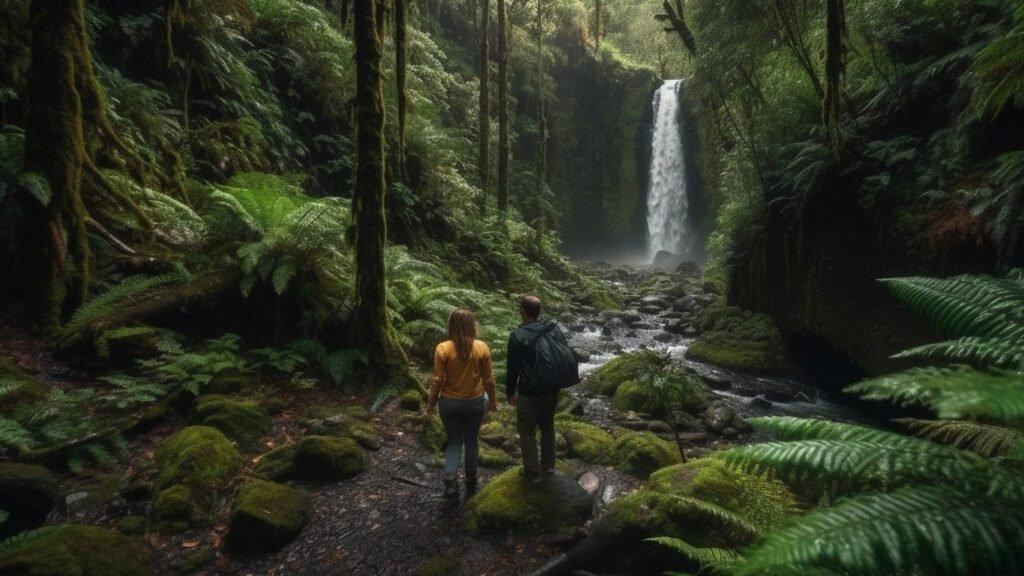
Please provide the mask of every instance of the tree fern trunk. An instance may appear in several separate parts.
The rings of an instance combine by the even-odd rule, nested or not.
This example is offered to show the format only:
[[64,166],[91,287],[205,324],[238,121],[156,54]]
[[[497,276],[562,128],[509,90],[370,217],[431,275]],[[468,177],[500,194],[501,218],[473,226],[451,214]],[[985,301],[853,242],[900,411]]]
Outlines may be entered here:
[[537,42],[537,87],[538,109],[538,136],[535,197],[537,213],[535,228],[535,241],[538,254],[543,253],[543,236],[545,231],[544,192],[546,165],[546,144],[547,130],[545,110],[544,84],[543,79],[544,72],[543,59],[543,0],[537,0],[536,24]]
[[396,57],[396,84],[398,112],[398,131],[397,154],[398,171],[403,179],[405,175],[405,140],[408,99],[406,75],[407,39],[407,0],[394,0],[395,12],[395,29],[394,33]]
[[385,379],[408,373],[407,360],[391,328],[387,311],[384,254],[386,241],[384,125],[385,117],[383,88],[381,26],[377,19],[381,12],[380,0],[355,0],[354,5],[354,33],[356,49],[357,169],[353,205],[355,234],[357,305],[354,317],[355,338],[371,353],[371,362],[377,374]]
[[836,158],[840,158],[841,148],[840,138],[841,88],[842,78],[845,71],[845,37],[846,33],[845,14],[843,0],[827,0],[826,52],[826,89],[823,101],[823,122],[828,132],[833,153]]

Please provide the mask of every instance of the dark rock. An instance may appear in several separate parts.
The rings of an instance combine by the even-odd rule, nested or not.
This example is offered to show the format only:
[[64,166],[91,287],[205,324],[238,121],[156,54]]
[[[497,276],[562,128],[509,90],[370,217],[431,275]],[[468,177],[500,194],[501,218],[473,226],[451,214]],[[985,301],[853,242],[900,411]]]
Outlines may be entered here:
[[750,405],[757,408],[768,409],[774,405],[762,395],[758,395],[750,399]]
[[681,312],[693,312],[697,307],[697,301],[691,296],[687,295],[677,299],[672,303],[671,307],[674,311]]
[[718,404],[709,408],[704,415],[707,429],[716,433],[721,433],[726,427],[730,425],[736,413],[730,408],[723,404]]
[[725,375],[718,373],[708,373],[706,374],[700,374],[701,378],[712,390],[729,390],[732,386],[732,382]]
[[734,439],[738,437],[739,433],[737,429],[733,427],[729,426],[722,430],[721,435],[725,438],[730,439]]
[[675,269],[675,273],[687,276],[700,276],[702,272],[701,268],[695,261],[683,261],[678,264]]
[[706,293],[716,295],[723,295],[718,285],[711,282],[705,282],[702,286],[702,290]]
[[651,266],[656,269],[665,270],[671,270],[677,267],[683,258],[671,252],[663,250],[659,250],[653,258]]
[[741,433],[750,433],[754,431],[753,426],[745,419],[738,415],[733,419],[732,425]]
[[615,317],[611,319],[602,326],[602,335],[609,336],[625,333],[628,329],[628,325],[620,318]]
[[5,510],[10,516],[0,524],[0,540],[24,530],[34,528],[44,523],[58,493],[58,480],[50,470],[41,466],[16,463],[0,463],[0,509]]
[[659,332],[652,337],[654,341],[666,343],[675,340],[675,336],[668,332]]

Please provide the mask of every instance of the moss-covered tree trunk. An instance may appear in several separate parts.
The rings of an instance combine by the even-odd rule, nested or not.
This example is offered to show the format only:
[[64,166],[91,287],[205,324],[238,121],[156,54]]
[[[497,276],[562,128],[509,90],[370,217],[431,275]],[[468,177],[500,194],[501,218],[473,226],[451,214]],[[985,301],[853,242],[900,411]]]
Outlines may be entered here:
[[823,122],[829,135],[833,153],[838,160],[841,154],[841,147],[839,127],[841,108],[841,88],[842,78],[845,71],[845,38],[846,34],[845,13],[843,0],[827,0],[826,46],[826,88],[823,103]]
[[538,110],[538,136],[535,197],[537,213],[535,225],[535,237],[536,249],[538,253],[543,253],[543,236],[545,232],[544,193],[545,186],[547,129],[544,90],[543,42],[543,0],[538,0],[536,17],[537,51],[537,88]]
[[405,139],[407,119],[408,100],[407,85],[407,69],[406,65],[407,55],[407,0],[393,0],[395,12],[395,28],[394,32],[396,59],[396,84],[398,115],[398,127],[397,160],[399,173],[404,179],[405,175]]
[[505,4],[505,0],[498,0],[498,23],[499,43],[498,50],[499,72],[499,154],[498,177],[498,207],[503,217],[507,214],[508,208],[509,131],[508,88],[508,34]]
[[489,100],[489,8],[490,4],[489,0],[482,0],[480,32],[480,73],[479,96],[479,132],[478,155],[478,170],[481,191],[479,199],[479,211],[482,216],[486,214],[487,195],[489,187],[489,143],[490,123]]
[[72,309],[85,299],[90,273],[90,256],[86,225],[87,213],[83,202],[82,185],[87,157],[83,107],[102,106],[92,72],[85,32],[83,0],[33,0],[30,10],[30,21],[33,34],[31,67],[29,71],[29,108],[26,127],[26,169],[46,176],[52,192],[48,205],[29,200],[30,233],[35,236],[23,249],[38,251],[39,255],[29,267],[25,284],[32,287],[37,319],[43,331],[50,332],[59,327],[62,309]]
[[602,0],[595,0],[595,50],[599,53],[602,33],[602,17],[603,7]]
[[380,0],[355,0],[354,5],[354,34],[356,49],[356,66],[357,154],[356,187],[353,197],[353,215],[355,223],[356,281],[358,301],[354,317],[355,338],[369,351],[376,375],[388,379],[411,377],[408,372],[407,359],[396,338],[388,317],[384,257],[386,236],[385,191],[385,117],[382,69],[382,45],[378,18],[381,14]]

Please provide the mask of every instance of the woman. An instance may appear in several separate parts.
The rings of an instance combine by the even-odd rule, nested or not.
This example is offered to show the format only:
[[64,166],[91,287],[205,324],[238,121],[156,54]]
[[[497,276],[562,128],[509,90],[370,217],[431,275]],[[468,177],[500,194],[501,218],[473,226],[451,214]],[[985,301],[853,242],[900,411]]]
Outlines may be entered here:
[[471,311],[459,308],[453,311],[448,318],[448,339],[436,347],[432,382],[428,395],[426,412],[428,417],[432,417],[437,406],[446,432],[444,494],[445,498],[458,498],[459,494],[456,478],[462,450],[465,445],[465,479],[467,496],[475,493],[477,486],[477,469],[479,450],[478,437],[484,414],[484,392],[487,396],[487,411],[496,412],[495,382],[489,347],[483,342],[476,339],[476,321]]

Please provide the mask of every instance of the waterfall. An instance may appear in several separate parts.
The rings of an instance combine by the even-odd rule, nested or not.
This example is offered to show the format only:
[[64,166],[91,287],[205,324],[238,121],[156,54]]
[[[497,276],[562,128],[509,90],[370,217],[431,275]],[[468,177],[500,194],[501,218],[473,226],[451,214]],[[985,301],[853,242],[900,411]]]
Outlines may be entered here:
[[655,93],[653,98],[654,126],[652,137],[652,154],[647,202],[647,220],[649,257],[653,257],[658,251],[665,250],[686,259],[692,259],[692,239],[688,238],[687,222],[688,204],[681,118],[679,114],[679,100],[678,96],[681,80],[667,80]]

